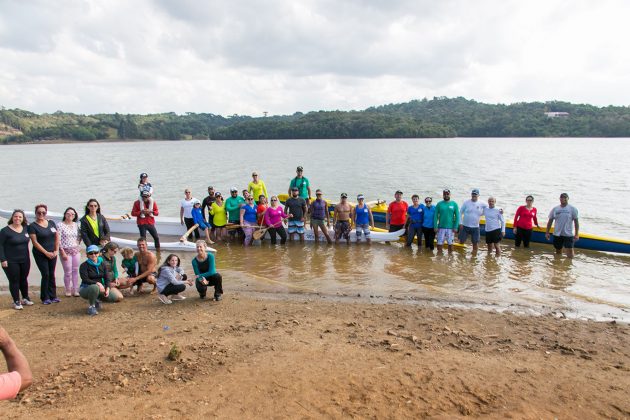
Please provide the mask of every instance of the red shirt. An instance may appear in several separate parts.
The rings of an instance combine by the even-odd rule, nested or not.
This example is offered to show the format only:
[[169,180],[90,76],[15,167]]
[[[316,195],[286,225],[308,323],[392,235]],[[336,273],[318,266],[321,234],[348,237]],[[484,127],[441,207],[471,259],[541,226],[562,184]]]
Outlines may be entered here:
[[408,206],[407,202],[401,200],[400,202],[394,201],[390,203],[388,207],[388,211],[387,211],[390,215],[389,221],[390,225],[404,225],[406,221],[407,212]]
[[136,200],[134,203],[131,214],[132,216],[137,217],[137,225],[155,225],[155,220],[153,216],[158,216],[159,214],[157,205],[155,201],[153,203],[153,210],[152,208],[153,215],[146,215],[142,218],[138,216],[140,216],[140,200]]
[[257,211],[257,220],[259,225],[262,225],[263,223],[263,213],[266,211],[267,207],[267,206],[262,204],[258,204]]
[[534,206],[530,211],[526,206],[520,206],[517,210],[514,219],[514,226],[518,228],[527,229],[532,229],[534,224],[538,226],[537,215],[537,210]]

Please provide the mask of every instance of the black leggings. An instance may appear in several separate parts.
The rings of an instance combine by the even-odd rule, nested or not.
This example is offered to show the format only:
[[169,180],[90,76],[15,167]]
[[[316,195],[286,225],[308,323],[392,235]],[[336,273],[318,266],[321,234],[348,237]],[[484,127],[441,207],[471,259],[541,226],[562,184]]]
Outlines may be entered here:
[[432,250],[434,250],[435,244],[434,246],[435,232],[434,228],[430,228],[424,227],[421,229],[425,239],[425,248]]
[[[184,222],[187,229],[188,230],[193,227],[195,223],[193,218],[185,218],[184,216]],[[194,230],[192,234],[187,237],[187,241],[191,239],[191,235],[195,234],[194,235],[195,240],[199,240],[200,236],[199,230],[198,228]]]
[[529,248],[529,245],[533,229],[529,229],[517,228],[517,231],[515,235],[515,245],[516,247],[520,247],[521,241],[522,241],[525,248]]
[[139,231],[141,237],[146,239],[147,233],[147,232],[150,233],[154,240],[154,242],[156,250],[160,250],[160,243],[158,234],[155,225],[143,224],[142,225],[138,225]]
[[271,240],[271,244],[275,245],[276,243],[276,233],[280,236],[281,240],[280,242],[281,244],[285,244],[287,239],[287,234],[285,228],[281,226],[277,228],[271,227],[268,229],[270,236]]
[[185,291],[186,287],[186,285],[182,284],[177,284],[177,285],[170,283],[162,290],[161,294],[167,296],[171,295],[175,295]]
[[30,269],[30,259],[25,262],[20,263],[12,262],[8,262],[7,268],[3,267],[3,269],[9,282],[10,292],[14,302],[20,301],[20,291],[23,299],[28,299],[30,300],[28,292],[28,283],[27,279]]
[[41,284],[40,297],[42,301],[56,299],[56,288],[55,271],[57,260],[57,258],[50,259],[39,252],[32,252],[37,266],[41,274]]
[[204,285],[198,280],[195,281],[195,284],[201,298],[203,298],[206,296],[207,288],[212,286],[216,287],[215,288],[214,296],[223,295],[222,282],[222,276],[218,273],[213,274],[204,278],[208,281],[208,285]]

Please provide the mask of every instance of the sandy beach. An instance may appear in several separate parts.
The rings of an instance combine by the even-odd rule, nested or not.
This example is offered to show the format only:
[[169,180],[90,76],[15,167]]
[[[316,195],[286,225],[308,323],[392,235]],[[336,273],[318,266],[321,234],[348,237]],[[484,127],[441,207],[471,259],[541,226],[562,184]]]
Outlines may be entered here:
[[[564,319],[559,315],[526,316],[473,309],[436,308],[429,303],[375,303],[313,295],[277,295],[227,291],[223,302],[203,301],[191,293],[187,300],[163,306],[154,295],[132,296],[117,304],[105,304],[98,317],[85,316],[85,302],[79,298],[65,298],[62,303],[49,306],[35,305],[18,312],[11,309],[0,310],[0,323],[11,334],[30,361],[35,384],[15,401],[0,403],[1,418],[199,418],[206,417],[229,418],[416,418],[420,417],[561,418],[630,418],[630,333],[629,325]],[[174,345],[181,352],[173,361],[167,358]]]

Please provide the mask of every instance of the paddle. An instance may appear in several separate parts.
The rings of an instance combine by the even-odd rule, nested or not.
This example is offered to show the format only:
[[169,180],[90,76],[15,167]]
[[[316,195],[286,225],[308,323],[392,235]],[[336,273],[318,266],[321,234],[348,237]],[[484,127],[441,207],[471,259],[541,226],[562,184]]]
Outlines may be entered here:
[[254,240],[258,240],[262,238],[265,234],[269,228],[270,227],[261,228],[263,227],[258,227],[258,230],[255,231],[252,236]]
[[190,229],[188,229],[184,235],[180,237],[179,241],[181,242],[185,242],[187,241],[187,237],[196,229],[197,229],[199,225],[198,224],[194,224]]

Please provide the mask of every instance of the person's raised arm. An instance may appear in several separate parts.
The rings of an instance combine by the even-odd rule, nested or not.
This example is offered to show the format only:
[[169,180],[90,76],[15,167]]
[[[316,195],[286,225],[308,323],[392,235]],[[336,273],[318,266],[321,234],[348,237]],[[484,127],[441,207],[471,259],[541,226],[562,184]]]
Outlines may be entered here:
[[8,334],[4,328],[0,327],[0,349],[2,352],[6,361],[7,367],[9,372],[19,372],[21,379],[21,385],[19,391],[22,391],[29,387],[32,383],[32,373],[28,361]]

